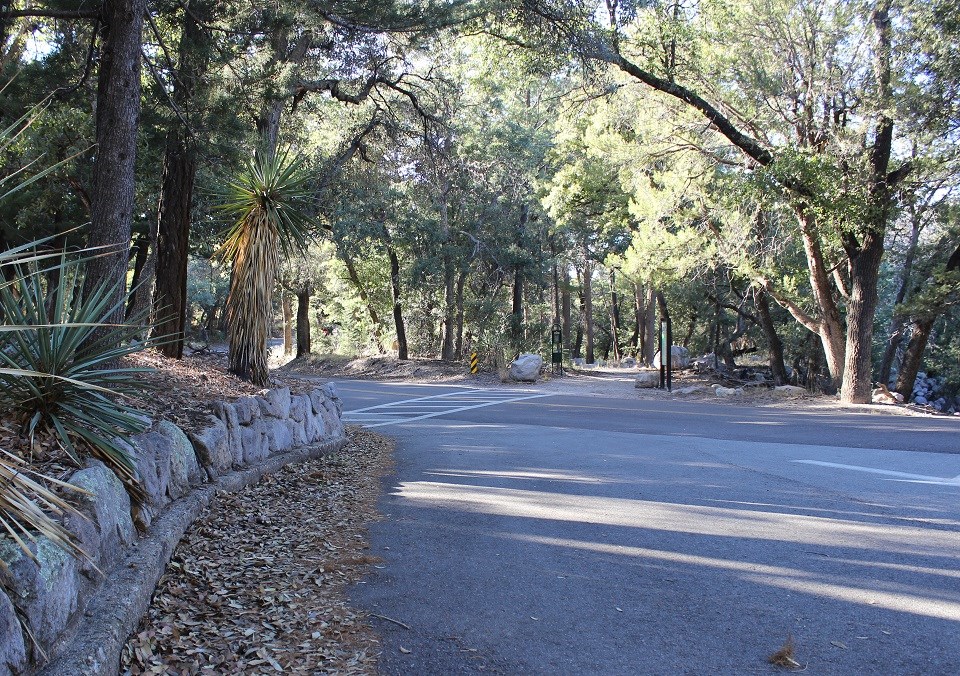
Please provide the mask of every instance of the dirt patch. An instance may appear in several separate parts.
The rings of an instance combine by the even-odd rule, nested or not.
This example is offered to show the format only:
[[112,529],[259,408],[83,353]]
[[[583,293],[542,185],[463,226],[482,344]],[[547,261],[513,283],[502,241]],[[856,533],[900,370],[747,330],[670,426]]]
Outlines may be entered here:
[[442,382],[462,382],[470,377],[466,363],[450,362],[433,359],[416,358],[402,361],[390,356],[374,356],[353,358],[336,355],[305,355],[289,362],[275,371],[280,377],[302,375],[327,378],[359,379],[383,381]]
[[391,467],[392,441],[351,427],[351,443],[337,454],[286,468],[236,493],[219,495],[185,534],[156,590],[147,616],[122,653],[123,674],[274,673],[312,674],[316,673],[375,674],[377,638],[363,616],[346,604],[346,586],[359,580],[369,566],[380,562],[369,555],[365,527],[378,516],[375,509],[381,478]]

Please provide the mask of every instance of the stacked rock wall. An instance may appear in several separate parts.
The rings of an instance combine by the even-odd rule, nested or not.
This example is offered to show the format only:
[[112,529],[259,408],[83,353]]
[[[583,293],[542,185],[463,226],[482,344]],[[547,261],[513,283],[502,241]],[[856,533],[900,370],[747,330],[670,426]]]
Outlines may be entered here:
[[[73,558],[42,535],[29,547],[36,560],[29,558],[10,538],[0,537],[0,558],[8,569],[2,573],[11,597],[0,590],[0,675],[27,673],[44,661],[40,650],[50,654],[64,634],[81,622],[86,601],[100,589],[104,574],[122,564],[130,547],[137,545],[137,529],[144,530],[172,503],[187,496],[200,485],[303,445],[346,443],[341,417],[342,404],[332,384],[305,394],[293,394],[285,387],[229,402],[219,402],[208,426],[189,436],[172,423],[161,420],[145,432],[128,439],[146,497],[142,505],[134,506],[118,477],[101,462],[92,459],[68,481],[88,493],[80,494],[78,508],[85,518],[70,515],[65,522],[91,558],[90,562]],[[33,635],[32,639],[21,632],[17,609]]]

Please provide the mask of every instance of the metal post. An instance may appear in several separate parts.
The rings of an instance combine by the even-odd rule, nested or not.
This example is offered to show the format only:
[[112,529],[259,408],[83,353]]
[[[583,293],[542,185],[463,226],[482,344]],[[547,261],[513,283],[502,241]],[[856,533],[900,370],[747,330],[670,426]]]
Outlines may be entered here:
[[669,317],[660,321],[660,388],[672,391],[672,323]]
[[551,334],[552,360],[552,367],[553,373],[562,373],[563,369],[562,364],[563,351],[562,340],[562,331],[559,325],[554,325]]

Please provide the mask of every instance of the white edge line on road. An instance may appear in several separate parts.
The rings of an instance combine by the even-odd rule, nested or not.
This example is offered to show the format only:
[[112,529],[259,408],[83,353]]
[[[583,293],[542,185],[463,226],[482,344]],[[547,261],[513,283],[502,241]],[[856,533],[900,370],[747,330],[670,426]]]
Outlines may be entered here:
[[888,476],[902,479],[906,479],[946,485],[956,485],[960,486],[960,476],[949,478],[922,475],[890,470],[813,460],[793,460],[792,462],[833,468],[844,469]]
[[429,413],[418,416],[374,424],[366,425],[367,428],[371,428],[410,422],[473,409],[504,403],[510,403],[518,401],[551,396],[551,394],[536,394],[489,402]]

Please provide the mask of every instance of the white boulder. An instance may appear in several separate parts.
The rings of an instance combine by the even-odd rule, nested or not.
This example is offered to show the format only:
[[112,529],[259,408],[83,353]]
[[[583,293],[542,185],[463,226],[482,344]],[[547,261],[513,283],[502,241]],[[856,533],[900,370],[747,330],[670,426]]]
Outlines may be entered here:
[[771,393],[776,396],[785,398],[796,397],[801,397],[806,395],[807,391],[805,388],[792,385],[783,385],[775,387],[771,390]]
[[536,382],[543,364],[543,360],[538,354],[526,353],[520,355],[510,364],[509,371],[510,378],[515,381],[524,382]]
[[659,386],[660,382],[660,375],[659,370],[646,370],[638,372],[635,382],[635,388],[654,388]]
[[[673,345],[671,348],[671,371],[682,370],[688,368],[690,364],[690,358],[689,351],[684,346]],[[654,355],[653,366],[660,369],[661,363],[661,355],[659,351]]]

